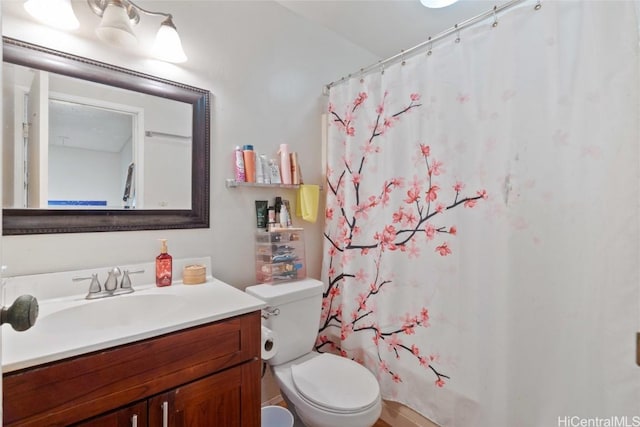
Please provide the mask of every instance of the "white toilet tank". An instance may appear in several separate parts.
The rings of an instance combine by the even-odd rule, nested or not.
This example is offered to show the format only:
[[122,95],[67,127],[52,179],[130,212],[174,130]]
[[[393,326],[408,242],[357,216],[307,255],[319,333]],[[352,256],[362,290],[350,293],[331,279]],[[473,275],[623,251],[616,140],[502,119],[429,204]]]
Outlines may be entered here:
[[262,321],[263,325],[277,334],[279,343],[278,351],[274,357],[269,360],[269,364],[276,366],[295,359],[311,351],[315,342],[318,332],[321,310],[323,283],[313,279],[306,279],[298,281],[274,284],[264,284],[247,287],[245,292],[264,301],[268,307],[263,309],[263,313],[273,313]]

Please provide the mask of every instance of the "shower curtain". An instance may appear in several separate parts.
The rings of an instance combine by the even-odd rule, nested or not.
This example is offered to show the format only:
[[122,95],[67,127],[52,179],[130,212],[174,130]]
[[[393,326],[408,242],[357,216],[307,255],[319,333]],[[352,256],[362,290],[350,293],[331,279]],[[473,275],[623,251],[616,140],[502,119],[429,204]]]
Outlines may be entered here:
[[362,363],[377,376],[384,398],[404,403],[442,426],[571,426],[594,419],[640,422],[640,367],[635,366],[635,332],[640,330],[638,168],[638,34],[636,12],[632,1],[546,1],[537,9],[533,0],[461,31],[380,72],[354,77],[330,90],[324,247],[322,272],[325,290],[316,350],[341,354]]

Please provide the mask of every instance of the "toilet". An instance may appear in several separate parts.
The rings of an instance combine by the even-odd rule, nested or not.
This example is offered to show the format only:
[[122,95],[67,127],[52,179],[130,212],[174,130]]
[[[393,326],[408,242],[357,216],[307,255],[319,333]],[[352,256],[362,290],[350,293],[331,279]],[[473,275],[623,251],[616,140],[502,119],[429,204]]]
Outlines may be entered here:
[[299,281],[276,284],[263,284],[247,287],[245,292],[266,302],[267,306],[263,311],[263,325],[273,331],[278,336],[278,352],[268,361],[285,400],[295,414],[295,426],[318,427],[371,427],[380,416],[382,407],[379,385],[373,374],[363,366],[349,359],[331,354],[313,351],[320,320],[323,284],[318,280],[306,279]]

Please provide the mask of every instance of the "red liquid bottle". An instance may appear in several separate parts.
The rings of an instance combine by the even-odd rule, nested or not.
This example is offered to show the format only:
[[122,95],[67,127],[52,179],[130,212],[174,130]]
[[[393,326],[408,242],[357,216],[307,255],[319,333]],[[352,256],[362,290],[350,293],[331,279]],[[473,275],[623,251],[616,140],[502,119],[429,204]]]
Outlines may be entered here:
[[168,254],[167,249],[167,243],[166,239],[161,239],[161,253],[156,258],[156,286],[160,287],[169,286],[172,284],[172,256]]

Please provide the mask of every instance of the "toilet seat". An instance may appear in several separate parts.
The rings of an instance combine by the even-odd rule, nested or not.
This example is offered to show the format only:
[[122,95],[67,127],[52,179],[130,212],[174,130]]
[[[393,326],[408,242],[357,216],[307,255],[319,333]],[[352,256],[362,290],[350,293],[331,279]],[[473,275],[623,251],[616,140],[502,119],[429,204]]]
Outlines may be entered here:
[[356,362],[333,354],[324,353],[298,364],[291,365],[291,374],[294,385],[300,396],[310,404],[326,411],[344,414],[356,413],[366,410],[379,403],[379,386],[376,379],[369,370]]

